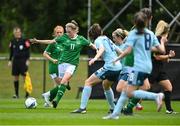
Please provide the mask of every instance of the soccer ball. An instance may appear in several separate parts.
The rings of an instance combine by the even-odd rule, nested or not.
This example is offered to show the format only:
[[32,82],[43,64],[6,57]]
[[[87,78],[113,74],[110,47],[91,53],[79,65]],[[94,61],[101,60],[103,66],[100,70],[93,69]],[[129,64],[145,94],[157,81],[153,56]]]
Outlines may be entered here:
[[31,97],[30,97],[26,99],[25,102],[25,107],[29,109],[32,109],[37,107],[37,102],[35,98]]

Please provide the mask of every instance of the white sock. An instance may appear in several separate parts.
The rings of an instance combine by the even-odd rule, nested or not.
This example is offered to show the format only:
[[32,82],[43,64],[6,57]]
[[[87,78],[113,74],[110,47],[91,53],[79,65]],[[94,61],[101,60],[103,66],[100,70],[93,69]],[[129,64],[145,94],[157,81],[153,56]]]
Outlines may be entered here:
[[50,96],[50,91],[43,93],[43,95]]

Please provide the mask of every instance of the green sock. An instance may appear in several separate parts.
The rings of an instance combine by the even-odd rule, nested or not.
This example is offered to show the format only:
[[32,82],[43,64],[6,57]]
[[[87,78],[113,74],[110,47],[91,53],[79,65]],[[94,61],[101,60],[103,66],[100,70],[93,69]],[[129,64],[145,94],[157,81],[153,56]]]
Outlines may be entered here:
[[141,100],[136,98],[131,98],[127,106],[127,111],[132,112],[133,107],[137,105],[136,104]]
[[58,86],[58,91],[55,99],[56,99],[57,104],[58,104],[64,94],[66,90],[66,85],[62,84]]
[[56,96],[58,91],[58,86],[56,86],[56,87],[50,90],[50,99],[48,100],[52,101]]

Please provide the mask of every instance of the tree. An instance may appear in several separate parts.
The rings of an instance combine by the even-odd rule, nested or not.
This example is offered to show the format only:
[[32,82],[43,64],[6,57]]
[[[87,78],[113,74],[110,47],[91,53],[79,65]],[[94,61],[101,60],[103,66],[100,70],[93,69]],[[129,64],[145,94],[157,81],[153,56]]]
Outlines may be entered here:
[[[79,23],[80,30],[80,34],[86,36],[87,34],[87,0],[1,0],[0,3],[0,52],[6,52],[8,49],[9,40],[12,38],[12,30],[14,26],[19,25],[23,30],[25,37],[29,38],[36,37],[40,39],[48,39],[52,38],[52,32],[53,28],[57,25],[64,25],[71,20],[74,19]],[[98,22],[103,28],[113,17],[111,16],[113,15],[108,12],[107,7],[111,10],[113,14],[117,13],[127,4],[128,0],[92,0],[92,23]],[[111,36],[112,31],[119,27],[123,27],[129,31],[133,25],[132,20],[134,13],[140,10],[140,0],[134,0],[132,4],[119,16],[117,20],[121,23],[121,25],[116,21],[112,23],[110,27],[104,31],[106,35]],[[154,0],[152,9],[153,13],[152,29],[154,29],[159,19],[163,19],[169,23],[172,19]],[[174,0],[168,1],[164,0],[160,0],[171,12],[173,15],[177,15],[180,11],[180,0]],[[46,46],[38,45],[40,46],[32,46],[32,51],[37,52],[42,52]],[[148,1],[142,1],[143,8],[148,6]],[[178,27],[174,29],[179,33],[178,29],[179,25]]]

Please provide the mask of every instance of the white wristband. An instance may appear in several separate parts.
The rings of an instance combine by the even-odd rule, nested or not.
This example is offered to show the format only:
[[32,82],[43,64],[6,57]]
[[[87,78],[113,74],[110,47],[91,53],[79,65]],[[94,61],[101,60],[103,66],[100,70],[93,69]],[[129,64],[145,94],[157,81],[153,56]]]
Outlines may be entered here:
[[98,59],[94,57],[93,59],[96,61]]

